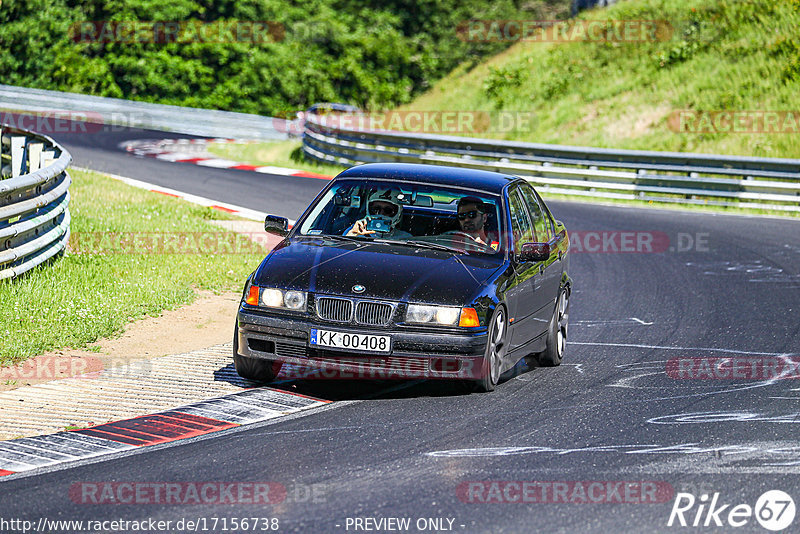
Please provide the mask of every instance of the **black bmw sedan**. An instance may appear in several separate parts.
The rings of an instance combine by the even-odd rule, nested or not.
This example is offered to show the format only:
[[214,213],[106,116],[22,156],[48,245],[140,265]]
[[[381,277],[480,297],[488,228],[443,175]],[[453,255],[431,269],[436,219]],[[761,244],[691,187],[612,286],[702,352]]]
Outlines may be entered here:
[[502,374],[526,355],[536,355],[541,366],[560,365],[566,342],[571,281],[568,275],[569,241],[564,225],[554,217],[532,186],[522,178],[478,170],[411,164],[365,164],[343,171],[324,189],[290,230],[287,218],[267,216],[265,230],[284,237],[247,280],[237,317],[233,354],[237,374],[253,380],[272,381],[280,371],[303,369],[309,376],[380,379],[439,378],[470,381],[478,391],[493,391]]

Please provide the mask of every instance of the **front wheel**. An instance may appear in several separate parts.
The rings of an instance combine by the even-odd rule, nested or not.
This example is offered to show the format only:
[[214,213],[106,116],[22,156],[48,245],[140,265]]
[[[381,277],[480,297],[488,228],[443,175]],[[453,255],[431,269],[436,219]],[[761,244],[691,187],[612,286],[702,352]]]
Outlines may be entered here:
[[246,357],[239,354],[238,345],[238,321],[234,331],[233,346],[233,352],[234,366],[237,373],[240,377],[254,381],[269,382],[273,381],[281,370],[282,363],[263,359]]
[[479,378],[474,383],[475,390],[479,392],[489,392],[494,390],[498,382],[500,377],[503,358],[507,350],[507,318],[503,306],[498,306],[493,315],[490,324],[489,335]]
[[546,350],[538,354],[538,361],[540,365],[548,367],[557,366],[561,364],[566,344],[568,326],[569,310],[569,292],[568,288],[561,288],[548,331],[546,342]]

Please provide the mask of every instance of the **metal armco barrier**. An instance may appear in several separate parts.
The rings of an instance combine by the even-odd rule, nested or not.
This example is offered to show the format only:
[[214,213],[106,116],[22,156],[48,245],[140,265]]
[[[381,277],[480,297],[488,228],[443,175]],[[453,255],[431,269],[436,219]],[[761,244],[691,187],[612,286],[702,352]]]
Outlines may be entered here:
[[68,190],[71,180],[66,170],[71,161],[70,154],[49,137],[27,131],[0,125],[0,159],[2,166],[0,177],[0,279],[12,278],[26,272],[56,255],[65,249],[70,234],[69,194]]
[[799,212],[800,208],[800,160],[609,149],[540,144],[463,137],[376,130],[368,131],[341,127],[334,116],[311,116],[306,119],[303,137],[303,149],[306,156],[322,162],[350,165],[371,162],[409,162],[467,167],[523,176],[544,192],[597,198],[641,200],[663,203],[717,205]]
[[[37,116],[62,117],[85,123],[84,128],[93,128],[92,124],[105,125],[104,131],[120,131],[125,128],[138,128],[174,132],[207,137],[277,140],[285,140],[293,124],[282,119],[250,114],[158,104],[120,99],[21,87],[0,84],[0,106],[4,111],[0,115],[5,117],[4,121],[19,128],[31,128],[43,131],[40,127],[36,127]],[[23,115],[15,118],[14,113]]]

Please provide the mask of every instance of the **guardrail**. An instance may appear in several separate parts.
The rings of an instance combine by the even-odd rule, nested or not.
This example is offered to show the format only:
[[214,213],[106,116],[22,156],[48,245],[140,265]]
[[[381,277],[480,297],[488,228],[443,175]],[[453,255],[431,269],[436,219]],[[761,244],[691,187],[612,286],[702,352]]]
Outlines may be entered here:
[[69,195],[68,190],[71,180],[66,170],[71,161],[71,155],[50,137],[0,124],[0,279],[12,278],[26,272],[63,251],[67,244],[70,232]]
[[[21,87],[0,84],[0,109],[30,114],[49,114],[62,115],[76,120],[122,127],[149,129],[216,138],[229,138],[279,140],[288,138],[287,131],[291,129],[291,123],[282,119],[250,114],[158,104],[120,99]],[[21,128],[36,128],[27,124],[14,124]],[[29,122],[35,122],[34,118],[26,117]]]
[[800,212],[800,160],[713,155],[685,153],[624,150],[566,146],[379,130],[360,130],[340,126],[335,116],[306,118],[303,137],[303,149],[306,156],[322,162],[349,165],[371,162],[409,162],[467,167],[523,176],[544,192],[612,199],[641,200],[664,203],[718,205]]

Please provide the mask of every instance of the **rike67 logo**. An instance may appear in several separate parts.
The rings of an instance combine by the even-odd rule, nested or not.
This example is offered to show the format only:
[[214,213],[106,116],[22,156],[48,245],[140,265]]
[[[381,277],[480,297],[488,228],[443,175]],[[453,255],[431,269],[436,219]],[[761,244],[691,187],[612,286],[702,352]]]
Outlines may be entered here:
[[667,526],[696,527],[741,527],[749,524],[753,517],[762,527],[771,531],[781,531],[789,527],[793,523],[796,511],[795,504],[791,496],[781,490],[771,490],[762,494],[756,501],[754,507],[744,503],[735,505],[729,503],[725,503],[720,500],[720,493],[716,492],[709,498],[708,494],[701,495],[699,499],[690,493],[677,493],[667,525]]

